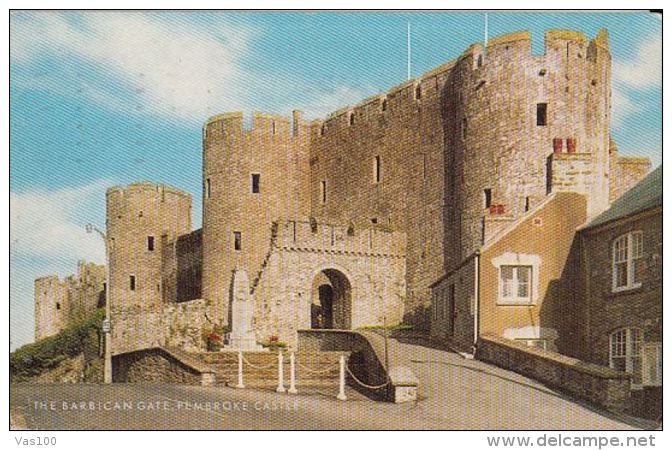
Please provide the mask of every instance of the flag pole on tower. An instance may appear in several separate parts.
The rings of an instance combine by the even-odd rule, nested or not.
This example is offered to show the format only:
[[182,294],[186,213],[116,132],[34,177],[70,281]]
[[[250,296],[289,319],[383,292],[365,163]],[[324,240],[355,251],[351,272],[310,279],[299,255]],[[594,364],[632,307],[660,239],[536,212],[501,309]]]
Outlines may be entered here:
[[411,27],[410,22],[407,22],[407,80],[411,80]]

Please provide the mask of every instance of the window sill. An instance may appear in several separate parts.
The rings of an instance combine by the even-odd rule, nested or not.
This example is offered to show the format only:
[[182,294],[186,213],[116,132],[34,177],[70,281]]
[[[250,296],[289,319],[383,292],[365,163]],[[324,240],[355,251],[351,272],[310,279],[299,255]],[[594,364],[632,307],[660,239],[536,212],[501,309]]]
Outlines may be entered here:
[[496,302],[496,306],[536,306],[535,302],[526,301],[520,300],[522,301],[510,300],[501,300],[501,299]]
[[617,294],[626,292],[633,291],[642,287],[642,283],[640,282],[632,285],[620,287],[612,287],[612,289],[611,293],[613,294]]

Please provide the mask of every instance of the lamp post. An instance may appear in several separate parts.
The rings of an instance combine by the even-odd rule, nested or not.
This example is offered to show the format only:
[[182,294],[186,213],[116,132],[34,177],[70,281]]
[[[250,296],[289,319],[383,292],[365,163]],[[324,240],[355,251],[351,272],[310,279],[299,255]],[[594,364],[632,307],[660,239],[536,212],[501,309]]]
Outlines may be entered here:
[[104,383],[108,384],[112,382],[112,366],[111,343],[111,334],[110,305],[111,301],[110,294],[110,247],[109,240],[104,232],[103,232],[96,227],[89,223],[86,226],[86,232],[90,234],[94,231],[99,234],[105,243],[106,254],[105,285],[105,318],[103,322],[102,330],[104,334],[105,349],[104,350]]

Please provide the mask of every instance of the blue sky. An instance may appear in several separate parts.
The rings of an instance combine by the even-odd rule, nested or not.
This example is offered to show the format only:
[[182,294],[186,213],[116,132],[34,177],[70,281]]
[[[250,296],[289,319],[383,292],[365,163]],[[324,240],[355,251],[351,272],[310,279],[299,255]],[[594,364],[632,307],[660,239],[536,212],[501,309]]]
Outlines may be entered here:
[[[471,43],[483,41],[484,13],[367,13],[67,12],[14,12],[10,22],[10,140],[11,336],[14,347],[33,340],[32,279],[51,272],[63,276],[74,271],[78,258],[104,262],[104,246],[98,237],[85,234],[84,225],[89,221],[104,227],[104,193],[107,186],[142,180],[161,182],[184,189],[194,194],[194,225],[200,226],[201,125],[207,117],[225,111],[267,111],[288,114],[299,108],[313,119],[404,82],[406,75],[406,23],[410,21],[413,31],[412,74],[416,76],[458,56]],[[654,167],[662,162],[662,21],[649,13],[489,13],[489,36],[525,29],[532,32],[534,52],[543,53],[543,30],[560,27],[583,31],[592,38],[601,27],[609,29],[613,56],[613,111],[612,132],[623,154],[651,157]]]

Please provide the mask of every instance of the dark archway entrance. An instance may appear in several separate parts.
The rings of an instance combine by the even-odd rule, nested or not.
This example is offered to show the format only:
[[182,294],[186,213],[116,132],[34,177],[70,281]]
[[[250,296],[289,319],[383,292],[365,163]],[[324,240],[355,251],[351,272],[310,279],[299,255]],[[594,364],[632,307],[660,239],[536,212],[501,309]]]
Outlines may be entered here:
[[335,269],[325,269],[316,276],[313,282],[311,309],[311,328],[316,329],[351,329],[351,286],[349,281],[343,273]]

